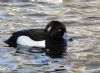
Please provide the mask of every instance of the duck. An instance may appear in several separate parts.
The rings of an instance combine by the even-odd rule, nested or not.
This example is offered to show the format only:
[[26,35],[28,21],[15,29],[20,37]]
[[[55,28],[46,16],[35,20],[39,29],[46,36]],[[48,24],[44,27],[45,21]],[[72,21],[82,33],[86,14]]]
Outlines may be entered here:
[[[20,47],[24,46],[24,49],[26,46],[30,48],[36,47],[45,48],[49,48],[51,46],[52,47],[53,46],[57,46],[57,47],[62,45],[63,46],[67,46],[67,41],[69,41],[67,40],[72,41],[72,39],[68,37],[67,33],[66,32],[66,27],[62,22],[56,21],[50,21],[46,26],[44,29],[33,29],[23,30],[17,31],[13,33],[12,33],[11,37],[4,41],[7,45],[8,43],[8,47],[13,47],[18,49],[16,50],[20,50],[23,49],[18,46],[22,46]],[[61,39],[65,40],[64,41],[63,40],[61,44],[60,42],[59,44],[58,39],[61,43]],[[55,43],[51,41],[51,38],[54,42],[56,39],[56,42]],[[26,48],[28,52],[29,49]]]

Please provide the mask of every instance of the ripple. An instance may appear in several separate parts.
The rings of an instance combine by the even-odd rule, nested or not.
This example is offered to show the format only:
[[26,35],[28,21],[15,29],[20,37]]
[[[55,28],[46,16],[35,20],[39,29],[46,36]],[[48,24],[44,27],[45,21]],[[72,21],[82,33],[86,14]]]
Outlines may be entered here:
[[96,62],[92,62],[88,64],[86,64],[88,69],[100,69],[100,63]]
[[40,17],[49,16],[46,14],[41,14],[35,13],[37,14],[23,14],[26,16],[35,16]]
[[14,47],[13,49],[6,47],[2,48],[4,47],[0,48],[0,54],[6,53],[7,55],[8,51],[10,53],[16,52],[15,51]]
[[100,20],[100,17],[98,16],[90,16],[92,17],[83,18],[86,20]]

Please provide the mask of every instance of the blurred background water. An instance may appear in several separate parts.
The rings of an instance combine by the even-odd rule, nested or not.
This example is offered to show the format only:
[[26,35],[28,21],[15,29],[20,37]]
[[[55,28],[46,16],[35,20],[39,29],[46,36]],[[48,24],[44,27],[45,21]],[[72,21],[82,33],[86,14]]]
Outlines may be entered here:
[[[0,0],[0,72],[7,73],[5,72],[14,73],[100,73],[100,0]],[[45,65],[37,66],[39,65],[34,64],[34,57],[36,57],[36,55],[24,54],[19,54],[15,55],[14,53],[15,49],[13,48],[5,47],[5,45],[3,42],[3,41],[11,36],[11,33],[20,30],[34,28],[44,28],[50,20],[58,20],[62,22],[66,25],[66,27],[68,34],[74,38],[74,41],[72,42],[68,42],[68,54],[62,59],[50,59],[51,62],[49,64]]]

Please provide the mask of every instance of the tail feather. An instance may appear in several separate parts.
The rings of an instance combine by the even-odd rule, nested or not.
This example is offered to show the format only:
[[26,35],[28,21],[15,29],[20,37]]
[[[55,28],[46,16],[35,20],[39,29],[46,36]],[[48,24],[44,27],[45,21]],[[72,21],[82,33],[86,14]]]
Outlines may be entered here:
[[7,40],[6,40],[3,42],[9,46],[6,47],[16,47],[16,44],[14,42]]
[[10,47],[9,43],[8,45],[8,40],[4,40],[6,41],[3,41],[6,45],[7,43],[6,47]]

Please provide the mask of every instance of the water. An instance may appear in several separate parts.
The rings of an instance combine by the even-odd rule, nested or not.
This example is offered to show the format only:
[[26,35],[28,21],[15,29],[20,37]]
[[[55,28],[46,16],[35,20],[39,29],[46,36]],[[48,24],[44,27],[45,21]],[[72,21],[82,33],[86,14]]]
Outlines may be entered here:
[[[100,2],[98,2],[95,0],[89,1],[91,0],[87,0],[83,2],[74,2],[62,3],[56,2],[58,3],[48,2],[33,2],[29,1],[23,2],[24,1],[13,3],[9,1],[4,2],[4,0],[1,0],[0,5],[0,72],[7,73],[5,72],[14,73],[99,73],[100,71]],[[38,62],[33,58],[36,58],[38,54],[40,58],[41,54],[42,56],[41,52],[40,54],[26,53],[28,54],[18,54],[14,53],[16,49],[12,48],[6,47],[6,44],[3,43],[4,40],[10,37],[11,33],[20,30],[34,28],[44,28],[49,21],[51,21],[52,20],[57,20],[61,21],[66,24],[66,27],[68,34],[72,36],[74,40],[73,42],[68,42],[68,54],[62,59],[55,59],[47,58],[50,60],[48,61],[46,57],[45,59],[46,63],[48,62],[48,64],[44,65],[40,65],[36,64]],[[15,0],[17,1],[19,0]]]

